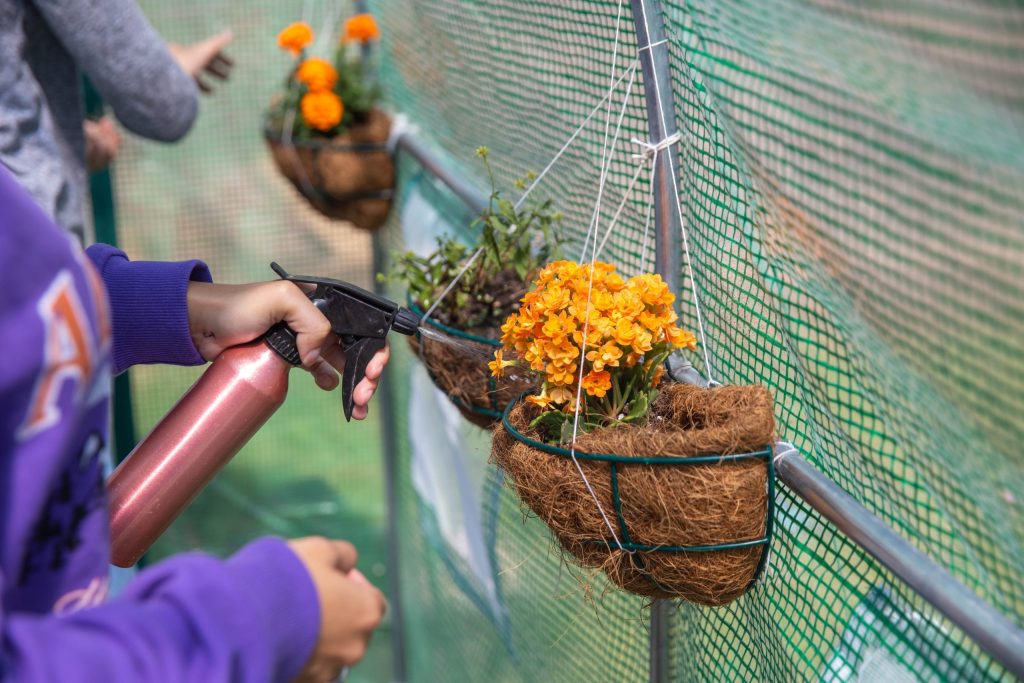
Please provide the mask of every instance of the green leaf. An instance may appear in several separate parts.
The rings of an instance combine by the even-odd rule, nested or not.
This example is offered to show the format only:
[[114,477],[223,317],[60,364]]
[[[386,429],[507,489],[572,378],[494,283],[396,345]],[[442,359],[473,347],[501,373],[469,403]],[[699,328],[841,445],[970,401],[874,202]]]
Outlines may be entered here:
[[561,436],[560,440],[562,444],[571,444],[573,437],[573,428],[574,420],[569,418],[571,417],[566,414],[566,419],[561,426]]
[[516,222],[517,216],[513,204],[508,200],[504,198],[500,198],[497,203],[497,206],[500,213],[508,218],[513,222]]
[[640,393],[630,405],[630,410],[623,419],[623,422],[629,422],[634,421],[645,416],[649,408],[649,401],[647,393]]
[[552,410],[543,412],[530,423],[531,427],[539,430],[545,439],[550,439],[551,435],[561,434],[567,416],[559,410]]

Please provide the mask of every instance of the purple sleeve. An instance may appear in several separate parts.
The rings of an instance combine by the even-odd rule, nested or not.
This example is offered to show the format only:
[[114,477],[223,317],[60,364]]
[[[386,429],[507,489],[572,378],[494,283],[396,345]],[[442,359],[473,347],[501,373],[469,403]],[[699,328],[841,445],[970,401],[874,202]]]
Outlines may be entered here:
[[117,374],[136,364],[153,363],[195,365],[205,363],[192,342],[188,323],[186,293],[189,281],[211,282],[212,278],[206,264],[197,260],[169,262],[129,261],[124,252],[106,244],[94,244],[85,251],[99,273],[107,290],[110,304],[113,339],[113,372]]
[[17,613],[4,615],[2,679],[24,681],[65,681],[71,683],[112,683],[141,681],[227,683],[262,683],[292,680],[299,672],[313,651],[319,633],[319,604],[313,583],[298,557],[280,539],[266,538],[249,544],[226,562],[198,554],[181,555],[146,570],[115,601],[62,617]]

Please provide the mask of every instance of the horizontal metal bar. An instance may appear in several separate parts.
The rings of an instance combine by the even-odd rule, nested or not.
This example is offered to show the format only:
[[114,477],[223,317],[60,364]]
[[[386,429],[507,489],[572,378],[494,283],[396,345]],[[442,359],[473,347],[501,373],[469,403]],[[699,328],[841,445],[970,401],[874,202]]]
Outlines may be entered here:
[[412,135],[403,132],[396,141],[396,148],[411,155],[420,165],[443,183],[475,213],[482,213],[488,204],[486,196],[460,176],[455,174],[439,160],[437,156],[421,142]]
[[[1024,632],[931,559],[901,536],[798,454],[792,451],[777,458],[776,466],[779,479],[801,498],[838,528],[971,638],[996,661],[1018,678],[1024,680]],[[405,133],[397,142],[398,147],[411,155],[426,169],[446,185],[475,212],[486,206],[486,198],[478,191],[441,164],[437,157],[412,136]]]
[[1017,678],[1024,679],[1024,632],[928,556],[920,551],[794,451],[777,458],[776,467],[779,479],[793,491],[946,617]]

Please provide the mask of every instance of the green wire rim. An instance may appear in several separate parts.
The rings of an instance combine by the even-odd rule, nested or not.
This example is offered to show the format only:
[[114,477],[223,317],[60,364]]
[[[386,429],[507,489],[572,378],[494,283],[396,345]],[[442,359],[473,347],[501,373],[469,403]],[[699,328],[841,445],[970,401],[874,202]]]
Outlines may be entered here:
[[[488,383],[492,408],[488,408],[464,401],[453,395],[447,394],[449,399],[457,406],[472,413],[481,415],[496,420],[502,417],[503,413],[496,399],[497,386],[493,377],[488,374]],[[426,324],[453,336],[497,347],[502,346],[499,341],[470,334],[432,320],[427,320]],[[408,308],[417,315],[423,317],[423,311],[413,299],[408,291],[406,298]],[[431,379],[437,385],[436,379],[430,368],[424,364]],[[418,329],[415,335],[422,348],[422,339]]]
[[[434,328],[456,337],[473,341],[499,348],[502,344],[499,340],[477,336],[455,328],[451,327],[432,319],[427,319],[426,324]],[[424,312],[413,299],[407,291],[407,306],[413,312],[422,317]]]
[[[523,394],[508,404],[502,415],[502,425],[513,438],[526,445],[558,457],[608,462],[612,487],[613,500],[622,540],[618,547],[627,552],[639,551],[652,552],[703,552],[727,550],[761,545],[765,546],[758,563],[751,585],[756,582],[766,566],[773,528],[775,480],[775,472],[772,446],[760,450],[746,453],[687,457],[679,456],[635,457],[570,450],[540,442],[519,432],[510,422],[509,417],[512,409],[527,395]],[[697,546],[656,546],[634,543],[630,538],[619,495],[617,464],[670,465],[718,464],[749,459],[764,459],[768,469],[768,487],[765,536],[759,538],[720,544]],[[616,549],[605,539],[591,539],[585,542],[604,545],[610,550]]]

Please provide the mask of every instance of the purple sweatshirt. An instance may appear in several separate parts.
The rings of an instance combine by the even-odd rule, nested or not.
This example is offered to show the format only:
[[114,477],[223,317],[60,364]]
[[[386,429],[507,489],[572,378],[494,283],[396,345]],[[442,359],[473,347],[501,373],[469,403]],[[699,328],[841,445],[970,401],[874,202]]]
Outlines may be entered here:
[[137,363],[197,364],[202,361],[190,340],[185,296],[188,280],[210,280],[206,266],[198,261],[178,263],[129,262],[122,252],[102,244],[89,248],[87,256],[33,202],[4,169],[0,168],[0,338],[5,346],[0,364],[0,622],[3,638],[0,667],[1,681],[140,681],[257,682],[291,680],[305,664],[317,639],[320,616],[316,591],[304,566],[281,539],[255,540],[226,561],[195,553],[179,556],[141,572],[116,600],[106,601],[109,567],[108,518],[102,476],[107,449],[110,374]]

